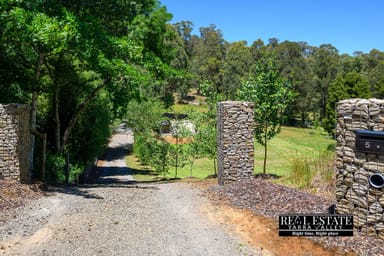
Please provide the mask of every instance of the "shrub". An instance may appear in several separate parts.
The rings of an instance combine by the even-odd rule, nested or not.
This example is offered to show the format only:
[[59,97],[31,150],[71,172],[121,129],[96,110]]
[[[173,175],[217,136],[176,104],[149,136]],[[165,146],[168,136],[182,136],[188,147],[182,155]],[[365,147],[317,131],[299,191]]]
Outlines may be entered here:
[[170,157],[170,146],[171,145],[166,142],[157,142],[152,145],[153,151],[153,153],[151,157],[151,165],[157,172],[161,173],[163,177],[165,176],[169,173]]
[[65,180],[65,157],[59,154],[48,154],[47,156],[46,167],[47,165],[46,171],[47,169],[46,175],[46,179],[48,183],[57,182],[64,182]]
[[133,146],[133,150],[135,154],[136,154],[140,161],[143,165],[149,165],[153,153],[153,149],[152,144],[149,140],[151,138],[147,138],[144,136],[139,135],[141,134],[135,134],[135,142]]
[[[47,165],[46,181],[49,183],[63,183],[67,180],[65,180],[66,160],[64,155],[58,154],[49,154],[48,153],[47,158],[46,167]],[[78,182],[78,177],[79,179],[80,174],[82,174],[84,167],[78,164],[71,164],[69,165],[68,182],[72,183],[73,182]]]

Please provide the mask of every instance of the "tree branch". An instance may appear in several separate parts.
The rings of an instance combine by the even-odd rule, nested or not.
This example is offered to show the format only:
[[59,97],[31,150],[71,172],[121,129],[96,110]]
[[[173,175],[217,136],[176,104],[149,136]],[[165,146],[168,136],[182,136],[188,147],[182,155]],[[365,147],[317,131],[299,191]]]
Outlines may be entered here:
[[106,78],[103,82],[92,91],[88,96],[78,107],[74,113],[67,126],[64,132],[61,147],[59,152],[63,152],[65,146],[72,130],[72,129],[75,125],[82,111],[84,111],[87,107],[93,98],[96,97],[97,93],[107,85],[111,80],[111,78]]

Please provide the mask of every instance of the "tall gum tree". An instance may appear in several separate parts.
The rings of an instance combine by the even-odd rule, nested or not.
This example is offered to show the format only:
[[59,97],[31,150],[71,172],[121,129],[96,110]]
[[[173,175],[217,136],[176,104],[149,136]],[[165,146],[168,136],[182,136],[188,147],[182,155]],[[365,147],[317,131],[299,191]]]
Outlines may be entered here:
[[313,56],[314,60],[313,67],[314,77],[313,79],[316,85],[316,88],[319,93],[320,97],[320,119],[322,120],[326,115],[326,107],[328,100],[328,88],[335,79],[338,73],[338,67],[339,59],[338,50],[333,46],[329,44],[325,44],[314,50]]
[[252,55],[250,50],[247,46],[247,41],[240,41],[229,44],[226,54],[225,61],[223,67],[223,89],[225,96],[226,100],[233,100],[235,97],[238,89],[241,85],[242,80],[246,78],[249,74],[252,61]]

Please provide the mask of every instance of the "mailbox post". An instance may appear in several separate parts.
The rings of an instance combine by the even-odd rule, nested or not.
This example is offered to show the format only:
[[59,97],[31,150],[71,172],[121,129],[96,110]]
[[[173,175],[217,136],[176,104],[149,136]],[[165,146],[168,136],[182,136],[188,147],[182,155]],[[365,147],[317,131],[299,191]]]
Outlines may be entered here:
[[348,99],[340,101],[336,105],[337,120],[336,127],[336,159],[335,163],[336,189],[335,193],[336,201],[336,207],[335,212],[338,214],[353,214],[354,227],[370,236],[374,236],[384,241],[384,141],[384,99]]
[[[360,130],[356,130],[356,150],[361,152],[375,154],[384,154],[384,132],[380,131]],[[380,173],[373,173],[369,178],[369,184],[376,189],[380,189],[384,187],[384,175]]]
[[356,150],[362,152],[367,153],[380,154],[384,154],[384,132],[380,131],[361,130],[357,130],[356,133]]

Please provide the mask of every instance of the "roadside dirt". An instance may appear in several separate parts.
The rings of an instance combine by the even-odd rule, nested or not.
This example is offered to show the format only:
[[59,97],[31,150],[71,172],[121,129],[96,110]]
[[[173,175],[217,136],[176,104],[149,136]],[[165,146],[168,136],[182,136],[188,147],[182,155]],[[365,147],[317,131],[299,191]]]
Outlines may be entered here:
[[218,198],[209,192],[218,185],[215,179],[199,182],[192,182],[193,186],[197,187],[203,190],[205,195],[209,197],[211,204],[207,206],[205,212],[209,219],[223,224],[228,226],[230,230],[240,236],[242,240],[258,251],[264,256],[272,255],[277,256],[295,255],[300,256],[356,256],[357,254],[341,247],[327,248],[320,244],[310,239],[303,237],[280,237],[278,233],[278,228],[277,219],[258,215],[247,209],[237,207],[232,205],[231,201],[223,197]]
[[19,182],[10,180],[0,180],[0,212],[4,211],[21,206],[27,201],[39,198],[42,195],[41,186],[40,184],[35,184],[31,185],[21,184]]
[[240,235],[242,239],[251,245],[255,249],[262,252],[262,255],[277,255],[281,256],[288,255],[299,255],[303,256],[307,255],[318,256],[323,256],[348,255],[353,256],[357,254],[344,252],[339,249],[327,249],[317,243],[305,238],[295,237],[279,237],[276,221],[270,219],[262,216],[257,216],[248,210],[240,209],[236,209],[227,205],[221,205],[216,207],[217,211],[211,211],[207,213],[208,217],[213,220],[217,220],[230,226],[236,233]]
[[[225,186],[212,185],[207,188],[206,196],[210,198],[211,202],[220,206],[223,204],[235,209],[246,210],[250,212],[256,219],[261,218],[259,222],[266,223],[265,218],[271,221],[272,225],[270,228],[267,224],[266,229],[275,229],[274,236],[269,237],[268,241],[276,241],[276,248],[282,247],[286,241],[290,245],[286,248],[296,247],[297,244],[304,244],[304,241],[310,241],[319,246],[319,244],[333,255],[383,255],[384,241],[371,236],[367,236],[364,230],[354,230],[354,237],[300,237],[290,240],[291,238],[278,237],[277,226],[278,228],[278,216],[281,214],[287,214],[292,213],[301,214],[326,213],[332,210],[333,200],[314,195],[307,192],[272,183],[265,180],[256,178],[255,180],[238,182]],[[299,250],[294,252],[298,255],[307,255]],[[251,232],[257,235],[257,230]],[[311,250],[315,250],[314,246]],[[253,226],[249,223],[248,226]]]

